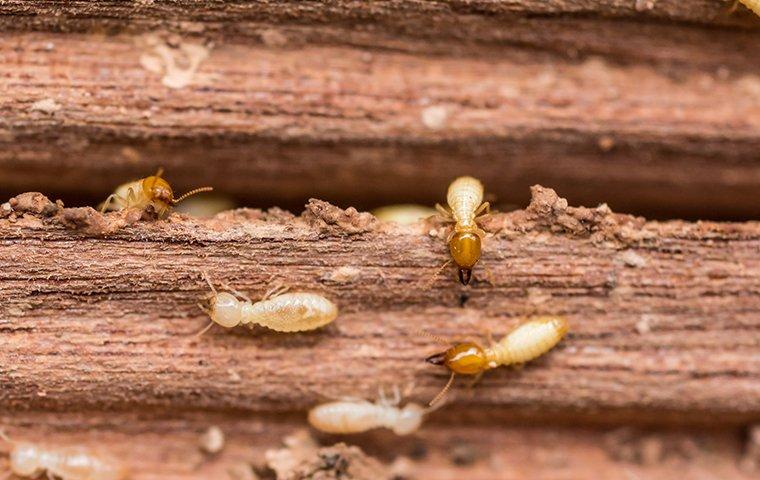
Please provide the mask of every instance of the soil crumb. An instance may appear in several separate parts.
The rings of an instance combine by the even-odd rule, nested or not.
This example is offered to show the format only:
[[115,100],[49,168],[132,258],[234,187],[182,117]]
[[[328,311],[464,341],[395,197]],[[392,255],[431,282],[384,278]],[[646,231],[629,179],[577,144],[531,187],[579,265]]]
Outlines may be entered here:
[[329,203],[324,201],[312,198],[308,203],[301,217],[312,227],[318,229],[321,233],[332,234],[356,234],[369,232],[377,229],[379,222],[373,215],[367,212],[359,212],[353,207],[344,210]]
[[54,203],[41,193],[37,192],[26,192],[10,199],[7,203],[8,207],[0,208],[0,217],[9,216],[14,212],[21,214],[29,214],[41,217],[50,217],[58,213],[62,209],[62,204]]
[[352,480],[380,480],[388,477],[386,470],[378,461],[368,456],[359,448],[340,443],[327,447],[319,447],[315,441],[308,432],[304,430],[289,436],[284,439],[285,448],[268,450],[265,455],[268,466],[275,472],[277,480],[331,480],[335,479]]

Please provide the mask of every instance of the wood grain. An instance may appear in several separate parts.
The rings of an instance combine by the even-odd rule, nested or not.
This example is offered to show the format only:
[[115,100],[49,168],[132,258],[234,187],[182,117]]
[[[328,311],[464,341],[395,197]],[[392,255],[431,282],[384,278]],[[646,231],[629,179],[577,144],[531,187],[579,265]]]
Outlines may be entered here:
[[[138,36],[32,33],[6,34],[0,42],[0,84],[6,92],[0,129],[0,168],[15,174],[0,176],[0,188],[9,193],[32,189],[90,198],[105,197],[116,184],[146,175],[161,164],[179,188],[207,183],[248,203],[294,205],[314,195],[365,206],[404,201],[431,203],[440,199],[450,178],[463,172],[485,178],[488,190],[504,203],[525,204],[525,186],[539,181],[560,187],[572,201],[593,204],[606,201],[615,208],[666,216],[747,218],[760,214],[756,193],[759,184],[760,78],[757,64],[745,62],[759,37],[753,32],[722,30],[709,35],[709,45],[697,48],[689,41],[673,42],[665,48],[642,45],[633,50],[660,56],[620,63],[622,51],[596,52],[590,47],[576,60],[551,53],[535,55],[531,49],[509,49],[498,55],[474,56],[461,52],[443,55],[328,45],[279,46],[224,43],[203,47],[203,40],[150,33]],[[184,87],[175,90],[161,82],[171,75],[148,71],[158,47],[169,49],[183,66],[188,61],[181,47],[191,45],[208,53]],[[645,38],[663,38],[657,32],[635,25]],[[691,33],[707,41],[703,31]]]
[[[520,370],[501,369],[489,374],[471,391],[461,381],[455,395],[458,405],[489,407],[487,418],[545,417],[575,413],[611,419],[670,418],[677,422],[746,422],[760,419],[760,334],[760,224],[658,223],[611,213],[607,208],[572,208],[551,190],[535,187],[529,209],[493,216],[485,226],[491,233],[473,288],[460,288],[450,269],[431,283],[431,276],[447,257],[444,230],[432,225],[411,228],[378,224],[371,216],[313,201],[302,218],[244,210],[203,222],[175,216],[166,221],[140,222],[123,228],[125,216],[114,213],[104,219],[90,209],[61,209],[50,204],[21,201],[0,223],[0,329],[3,343],[0,359],[5,379],[0,405],[14,409],[164,408],[251,411],[301,411],[323,398],[346,396],[374,397],[379,386],[415,384],[413,399],[429,400],[445,382],[446,374],[421,360],[442,347],[414,333],[419,327],[448,338],[481,337],[486,328],[499,336],[526,315],[542,312],[567,316],[572,333],[552,353]],[[201,338],[191,337],[207,320],[195,304],[209,291],[199,274],[203,271],[256,297],[278,277],[297,290],[320,292],[337,302],[342,314],[329,328],[301,336],[216,328]]]

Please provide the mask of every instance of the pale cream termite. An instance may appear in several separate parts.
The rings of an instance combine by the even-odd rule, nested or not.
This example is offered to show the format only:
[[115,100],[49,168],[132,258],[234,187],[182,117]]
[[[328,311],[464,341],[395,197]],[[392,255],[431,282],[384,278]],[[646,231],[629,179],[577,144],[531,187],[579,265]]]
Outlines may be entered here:
[[173,191],[169,183],[161,177],[164,169],[159,169],[155,175],[150,176],[120,185],[101,205],[100,209],[101,213],[113,210],[122,210],[128,208],[145,208],[151,205],[159,218],[164,216],[173,206],[192,195],[213,190],[212,187],[203,187],[194,189],[175,199]]
[[216,323],[226,328],[230,328],[240,325],[245,325],[251,328],[256,324],[280,332],[297,332],[317,329],[332,322],[338,316],[338,310],[335,304],[319,294],[301,292],[285,293],[288,289],[284,287],[276,287],[266,293],[261,301],[254,302],[245,295],[225,286],[228,291],[217,292],[207,275],[203,274],[212,291],[209,301],[209,308],[201,307],[210,317],[212,322],[209,326]]
[[347,399],[324,403],[312,408],[308,414],[308,421],[315,428],[323,432],[335,434],[348,434],[359,433],[378,428],[388,428],[398,435],[408,435],[419,429],[425,415],[431,412],[435,408],[426,408],[414,403],[408,403],[402,408],[398,406],[400,402],[400,395],[396,388],[393,400],[388,400],[381,394],[380,399],[375,403],[361,399]]
[[426,206],[411,204],[399,204],[376,208],[370,212],[380,220],[386,222],[392,222],[404,225],[414,224],[424,219],[435,215],[436,210]]
[[11,472],[18,476],[28,478],[37,478],[45,473],[50,478],[59,478],[63,480],[125,480],[128,475],[127,469],[113,458],[96,454],[83,447],[64,447],[56,448],[44,446],[28,442],[18,442],[10,440],[4,433],[0,432],[0,437],[12,447],[9,453],[9,460]]
[[448,209],[436,203],[436,208],[446,220],[454,222],[454,227],[447,240],[452,259],[457,266],[460,282],[466,286],[470,281],[473,267],[480,260],[482,240],[485,236],[485,232],[479,228],[476,222],[476,218],[483,213],[488,213],[490,206],[488,202],[483,202],[484,190],[482,183],[473,177],[465,176],[455,179],[449,186],[447,194]]
[[569,324],[565,318],[557,316],[534,316],[517,326],[498,342],[491,341],[489,347],[485,348],[474,342],[466,342],[457,344],[444,351],[426,358],[427,362],[437,365],[443,365],[452,373],[448,383],[430,404],[435,404],[446,392],[451,385],[456,374],[471,375],[480,375],[486,371],[501,366],[522,364],[543,355],[557,345],[569,330]]

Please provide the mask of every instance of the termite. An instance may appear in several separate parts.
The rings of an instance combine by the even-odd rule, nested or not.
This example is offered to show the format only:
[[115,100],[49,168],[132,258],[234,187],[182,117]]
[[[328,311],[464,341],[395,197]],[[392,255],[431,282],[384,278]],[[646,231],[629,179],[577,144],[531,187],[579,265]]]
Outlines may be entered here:
[[426,206],[411,204],[399,204],[397,205],[391,205],[374,209],[371,213],[380,220],[386,222],[392,222],[404,225],[409,225],[414,224],[424,219],[435,215],[436,210]]
[[465,342],[456,344],[444,351],[425,358],[428,363],[445,366],[451,373],[448,383],[443,389],[429,404],[433,405],[442,398],[451,386],[456,374],[480,376],[486,371],[501,366],[522,364],[532,360],[546,353],[559,343],[568,331],[569,327],[567,320],[562,317],[554,316],[535,316],[520,324],[498,342],[494,343],[489,335],[490,346],[485,348],[474,342]]
[[408,403],[403,407],[399,407],[401,398],[398,389],[394,389],[394,400],[387,399],[381,390],[380,399],[374,403],[361,399],[347,399],[321,404],[311,409],[308,414],[308,421],[315,428],[323,432],[334,434],[348,434],[359,433],[378,428],[388,428],[398,435],[408,435],[419,429],[425,415],[437,408],[426,408],[412,402]]
[[35,444],[28,442],[16,442],[9,439],[4,433],[0,431],[0,438],[12,446],[9,455],[10,468],[12,473],[18,476],[28,478],[37,478],[43,474],[47,474],[48,478],[59,478],[63,480],[122,480],[128,477],[127,469],[112,458],[98,455],[83,447],[72,447],[54,448]]
[[[760,0],[738,0],[742,3],[749,9],[759,16],[760,16]],[[732,11],[735,7],[735,3],[733,8],[732,6]]]
[[476,225],[476,219],[480,214],[488,213],[490,206],[488,202],[483,202],[484,191],[482,183],[473,177],[463,176],[453,181],[448,188],[447,197],[448,209],[436,203],[436,208],[445,220],[456,223],[447,240],[452,259],[457,266],[459,279],[463,285],[468,285],[472,275],[472,269],[479,260],[481,255],[481,243],[486,233]]
[[159,218],[163,216],[175,205],[190,196],[198,193],[212,191],[213,187],[203,187],[194,189],[184,194],[178,198],[174,198],[174,193],[169,183],[162,176],[164,170],[160,167],[156,174],[137,180],[120,185],[101,205],[100,212],[119,210],[130,208],[145,208],[151,205]]
[[280,332],[297,332],[317,329],[333,321],[338,316],[338,310],[335,304],[319,294],[299,292],[287,293],[288,287],[277,286],[265,293],[261,301],[254,302],[247,296],[223,284],[227,291],[217,292],[207,274],[203,273],[204,277],[212,291],[209,300],[209,308],[199,305],[210,317],[212,322],[201,333],[215,323],[227,328],[232,328],[242,324],[251,327],[258,325]]

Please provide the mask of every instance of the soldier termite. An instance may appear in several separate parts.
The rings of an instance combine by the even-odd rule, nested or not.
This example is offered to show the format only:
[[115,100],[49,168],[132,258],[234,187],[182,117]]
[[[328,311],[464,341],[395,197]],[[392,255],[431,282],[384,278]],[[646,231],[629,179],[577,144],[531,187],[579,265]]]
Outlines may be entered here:
[[456,374],[479,376],[486,371],[501,366],[522,364],[538,357],[552,349],[565,335],[569,328],[567,320],[562,317],[554,316],[535,316],[522,323],[512,330],[501,340],[495,343],[489,338],[490,346],[485,348],[474,342],[467,342],[455,344],[443,352],[427,357],[426,361],[432,364],[445,366],[451,373],[448,383],[438,395],[431,401],[430,405],[437,403],[445,394],[451,386]]
[[447,241],[452,259],[457,266],[460,282],[464,285],[469,284],[474,266],[479,260],[481,255],[481,243],[486,233],[476,225],[476,218],[483,213],[489,213],[489,202],[483,202],[484,189],[481,182],[473,177],[463,176],[453,181],[448,188],[447,197],[448,209],[436,203],[436,208],[445,219],[455,223],[454,228],[448,237]]
[[414,403],[407,403],[402,409],[398,406],[400,402],[400,394],[398,389],[394,389],[394,400],[388,400],[382,392],[379,400],[374,403],[361,399],[347,399],[320,404],[309,411],[308,418],[309,423],[316,429],[327,433],[338,434],[346,434],[359,433],[380,427],[388,428],[398,435],[407,435],[418,430],[425,415],[438,408],[426,408]]
[[206,273],[204,277],[212,291],[209,301],[209,308],[199,305],[210,317],[212,321],[201,333],[205,332],[214,322],[228,329],[240,325],[254,326],[259,325],[280,332],[298,332],[316,329],[333,321],[338,316],[338,309],[332,302],[319,294],[302,292],[286,293],[287,288],[279,286],[267,291],[262,300],[255,303],[245,295],[225,285],[226,292],[217,292]]
[[162,178],[163,170],[161,167],[154,175],[120,185],[101,205],[100,209],[101,213],[113,210],[117,211],[127,208],[145,208],[151,205],[159,218],[165,215],[173,206],[192,195],[213,190],[213,187],[203,187],[194,189],[184,194],[178,198],[174,198],[174,193],[169,183]]
[[112,458],[94,454],[93,452],[83,447],[68,447],[54,448],[35,444],[28,442],[16,442],[9,439],[4,433],[0,431],[0,438],[12,446],[9,455],[10,468],[12,473],[18,476],[28,478],[37,478],[43,474],[47,474],[48,478],[59,478],[63,480],[122,480],[127,478],[128,473],[125,467]]

